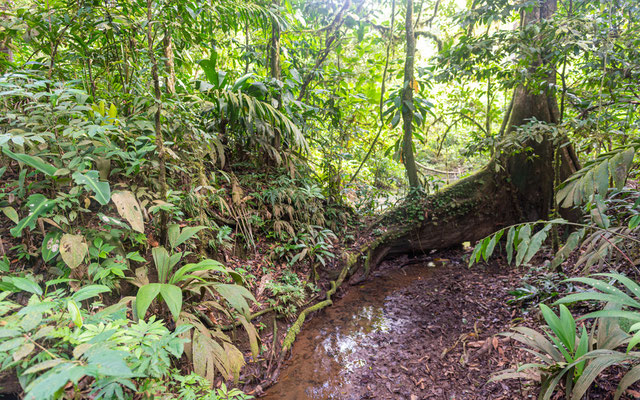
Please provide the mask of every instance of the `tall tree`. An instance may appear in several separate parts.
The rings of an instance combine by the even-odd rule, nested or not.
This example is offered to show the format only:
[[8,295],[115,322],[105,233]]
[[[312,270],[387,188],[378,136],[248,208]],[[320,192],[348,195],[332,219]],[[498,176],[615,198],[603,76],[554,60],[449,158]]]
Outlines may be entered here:
[[[272,31],[270,44],[269,49],[270,70],[270,74],[272,78],[279,80],[281,79],[280,49],[280,27],[279,22],[274,19],[272,22]],[[279,8],[280,2],[279,0],[273,0],[273,5],[277,8]]]
[[402,94],[402,109],[403,129],[402,156],[408,179],[411,188],[416,188],[420,186],[413,148],[413,122],[414,114],[413,93],[415,85],[414,70],[416,40],[414,32],[413,13],[413,0],[407,0],[405,19],[406,41],[406,53],[404,71],[404,80]]
[[[506,226],[521,222],[548,218],[553,199],[554,185],[557,179],[564,180],[580,167],[569,145],[560,147],[549,135],[543,135],[540,141],[531,139],[523,143],[523,148],[531,148],[533,152],[506,152],[502,155],[497,155],[481,170],[434,195],[417,200],[411,199],[386,215],[381,224],[395,225],[373,249],[371,263],[376,263],[388,254],[446,248],[467,241],[477,240]],[[544,65],[545,56],[541,54],[529,62],[529,76],[544,72],[548,73],[542,92],[524,83],[515,89],[509,110],[504,117],[503,128],[504,134],[513,134],[516,129],[534,118],[544,123],[555,124],[558,120],[558,108],[554,90],[555,69]],[[521,13],[521,28],[552,17],[556,9],[556,0],[542,0],[535,6]]]

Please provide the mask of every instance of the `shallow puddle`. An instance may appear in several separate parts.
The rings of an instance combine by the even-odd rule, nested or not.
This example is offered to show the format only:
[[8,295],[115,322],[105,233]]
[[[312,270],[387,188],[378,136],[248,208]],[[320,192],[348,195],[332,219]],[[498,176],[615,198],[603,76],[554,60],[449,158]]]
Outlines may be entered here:
[[412,313],[406,309],[412,307],[411,299],[404,299],[397,291],[408,287],[430,276],[435,269],[425,264],[385,272],[380,276],[350,289],[344,297],[338,300],[321,314],[316,316],[304,326],[292,349],[292,356],[280,375],[278,383],[268,390],[265,399],[272,400],[294,400],[362,399],[362,389],[367,387],[366,377],[371,375],[378,353],[393,351],[394,345],[402,347],[398,340],[415,322]]

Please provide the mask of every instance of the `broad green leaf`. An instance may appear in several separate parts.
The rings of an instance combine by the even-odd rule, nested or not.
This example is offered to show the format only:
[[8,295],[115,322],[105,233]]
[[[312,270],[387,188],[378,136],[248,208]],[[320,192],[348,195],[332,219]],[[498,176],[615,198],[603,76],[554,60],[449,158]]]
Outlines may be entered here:
[[31,280],[27,278],[19,277],[10,277],[10,281],[13,285],[19,289],[33,294],[42,295],[43,293],[42,288],[38,284]]
[[586,229],[581,229],[571,233],[568,238],[566,243],[559,249],[554,258],[551,265],[551,268],[554,269],[567,259],[568,256],[577,248],[580,243],[580,241],[584,235]]
[[620,304],[629,305],[629,304],[621,302],[621,298],[613,294],[602,293],[593,291],[593,292],[574,293],[566,296],[561,299],[557,300],[554,304],[561,304],[572,303],[582,301],[597,301],[618,303]]
[[185,227],[180,233],[176,239],[175,237],[175,241],[170,242],[171,247],[174,249],[193,237],[200,231],[206,228],[205,226],[197,226],[195,227]]
[[6,147],[2,147],[2,152],[11,158],[18,161],[28,165],[43,173],[48,176],[53,176],[57,170],[57,168],[43,161],[38,157],[31,156],[26,154],[18,153],[14,153]]
[[52,209],[56,203],[54,200],[50,200],[40,193],[29,196],[27,200],[27,205],[29,209],[29,212],[28,216],[19,221],[17,225],[13,228],[9,230],[14,237],[20,237],[24,228],[33,229],[38,217]]
[[[607,159],[597,166],[594,171],[594,179],[596,188],[598,193],[605,199],[609,186],[609,172],[608,167],[609,163]],[[591,195],[589,194],[585,194],[586,196]]]
[[564,208],[568,208],[574,206],[573,199],[573,194],[577,185],[578,181],[572,181],[566,183],[556,194],[556,198],[558,203]]
[[97,201],[103,205],[107,205],[111,197],[110,186],[108,182],[103,182],[99,180],[99,175],[98,171],[92,170],[84,174],[76,171],[72,176],[76,184],[85,186],[84,187],[89,191],[93,192]]
[[7,352],[15,349],[22,345],[22,344],[26,342],[26,340],[24,337],[20,336],[0,343],[0,352]]
[[177,240],[177,239],[180,234],[180,228],[179,224],[170,224],[167,228],[167,237],[168,241],[172,248],[174,247],[173,245]]
[[[573,334],[569,333],[561,320],[549,307],[541,303],[539,307],[540,307],[543,317],[547,324],[555,334],[561,341],[564,346],[565,346],[571,353],[575,344],[575,330]],[[568,311],[565,306],[561,305],[561,315],[563,315],[563,306],[567,313]],[[574,324],[575,327],[575,321]]]
[[226,268],[224,268],[220,262],[213,260],[207,259],[195,264],[186,264],[180,268],[173,274],[169,280],[169,283],[176,284],[184,280],[195,278],[191,273],[205,271],[216,271],[224,273],[229,274]]
[[627,319],[631,321],[640,321],[640,312],[635,311],[619,310],[599,310],[582,316],[578,319],[599,318],[623,318]]
[[136,307],[138,318],[143,319],[150,305],[160,292],[161,284],[156,283],[152,283],[140,287],[136,296]]
[[[591,286],[596,289],[608,294],[612,295],[617,300],[611,300],[611,302],[630,306],[636,308],[640,308],[640,302],[632,298],[627,294],[621,290],[607,283],[597,279],[589,278],[582,278],[570,278],[565,281],[572,282],[577,282],[585,284]],[[586,292],[586,294],[594,294],[597,292]],[[592,300],[600,300],[595,298]],[[609,299],[604,301],[610,301]]]
[[67,303],[68,312],[69,310],[70,317],[73,322],[77,327],[81,328],[83,324],[83,319],[81,314],[80,309],[75,301],[71,300]]
[[475,263],[479,262],[479,257],[481,253],[482,246],[482,242],[476,244],[472,253],[470,256],[468,266],[470,267]]
[[101,293],[105,293],[111,291],[108,286],[102,285],[89,285],[81,288],[70,297],[76,301],[81,301],[95,297]]
[[86,367],[70,362],[64,362],[52,368],[47,372],[36,379],[25,388],[25,400],[41,400],[51,398],[70,381],[76,384],[86,373]]
[[634,215],[629,221],[628,225],[629,229],[634,229],[638,227],[639,224],[640,226],[640,215]]
[[527,248],[526,254],[523,260],[523,263],[528,263],[535,255],[540,249],[547,237],[548,233],[552,226],[551,224],[548,224],[535,234],[531,239]]
[[589,362],[585,368],[582,374],[577,381],[573,389],[571,396],[571,400],[578,400],[582,399],[584,395],[598,375],[607,368],[613,365],[620,363],[628,358],[624,353],[612,352],[609,354],[600,353]]
[[182,290],[177,286],[170,284],[161,284],[160,289],[160,294],[164,300],[168,307],[175,321],[177,321],[180,311],[182,307]]
[[486,262],[491,256],[492,255],[495,248],[496,244],[501,238],[504,232],[504,230],[500,230],[492,236],[486,248],[483,253],[483,257]]
[[108,112],[108,116],[113,119],[115,119],[117,116],[117,110],[116,106],[112,103],[109,108]]
[[626,351],[628,354],[639,342],[640,344],[640,332],[636,332],[629,341]]
[[638,299],[640,299],[640,286],[635,282],[629,278],[623,275],[616,273],[599,273],[594,276],[603,276],[615,279],[621,283]]
[[4,338],[11,337],[21,336],[21,332],[19,330],[6,328],[0,328],[0,338]]
[[511,264],[514,248],[513,249],[515,234],[515,227],[512,227],[508,230],[506,247],[507,257],[508,264]]
[[88,247],[83,235],[64,234],[60,240],[60,253],[64,262],[72,269],[77,268],[83,261],[88,252]]
[[91,368],[97,370],[98,374],[107,376],[122,377],[129,377],[133,375],[125,360],[128,358],[128,354],[124,351],[111,349],[100,346],[93,346],[86,351],[83,356],[87,359],[88,365]]
[[166,283],[170,269],[170,257],[167,250],[164,247],[160,246],[152,249],[152,254],[158,275],[158,279],[160,283]]
[[112,194],[111,198],[115,205],[120,216],[127,220],[133,229],[138,232],[144,233],[144,224],[142,211],[134,195],[129,191],[117,191]]
[[229,284],[216,283],[213,286],[218,293],[226,300],[227,300],[232,307],[238,311],[246,315],[249,315],[249,307],[246,299],[249,299],[255,302],[255,299],[251,293],[245,288],[241,286],[233,284]]
[[529,246],[529,242],[531,234],[531,227],[529,224],[525,224],[518,230],[516,239],[517,243],[516,266],[520,266],[523,260],[526,255],[527,250]]

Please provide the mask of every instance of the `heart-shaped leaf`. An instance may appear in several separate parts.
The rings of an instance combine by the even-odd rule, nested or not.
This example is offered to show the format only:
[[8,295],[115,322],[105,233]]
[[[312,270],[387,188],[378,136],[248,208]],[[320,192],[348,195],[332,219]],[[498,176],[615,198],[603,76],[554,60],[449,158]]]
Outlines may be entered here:
[[88,247],[83,236],[81,235],[64,234],[60,241],[60,253],[64,262],[73,270],[81,264],[88,252]]

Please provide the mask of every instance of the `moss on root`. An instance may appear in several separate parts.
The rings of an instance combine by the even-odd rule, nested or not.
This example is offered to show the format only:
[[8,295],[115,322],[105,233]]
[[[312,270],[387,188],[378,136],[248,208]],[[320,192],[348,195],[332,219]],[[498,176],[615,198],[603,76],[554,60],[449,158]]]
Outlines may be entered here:
[[366,245],[355,251],[346,255],[346,260],[342,269],[336,280],[330,282],[331,287],[326,294],[326,299],[306,308],[302,310],[298,317],[288,330],[283,341],[281,356],[282,357],[290,350],[307,316],[311,313],[322,309],[333,304],[331,298],[342,284],[346,278],[354,273],[358,266],[358,262],[362,255],[366,254],[364,262],[365,268],[370,268],[370,260],[372,252],[378,245],[384,242],[384,236],[370,245]]

